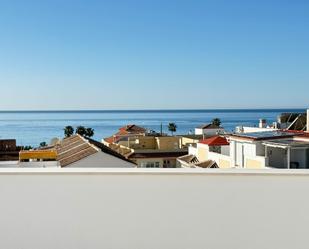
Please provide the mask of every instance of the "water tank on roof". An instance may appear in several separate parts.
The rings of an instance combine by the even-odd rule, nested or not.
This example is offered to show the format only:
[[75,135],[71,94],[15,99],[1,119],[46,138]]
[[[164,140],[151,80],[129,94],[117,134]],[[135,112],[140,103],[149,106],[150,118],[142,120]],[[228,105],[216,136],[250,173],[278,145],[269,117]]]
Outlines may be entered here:
[[259,128],[266,128],[267,126],[267,124],[266,119],[260,119],[259,122]]

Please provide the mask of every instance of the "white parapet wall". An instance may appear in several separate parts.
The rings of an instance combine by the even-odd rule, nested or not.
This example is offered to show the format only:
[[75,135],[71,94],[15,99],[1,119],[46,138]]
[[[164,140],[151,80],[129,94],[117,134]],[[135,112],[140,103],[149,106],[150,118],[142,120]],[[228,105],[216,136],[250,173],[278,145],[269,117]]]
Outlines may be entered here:
[[309,170],[248,170],[232,169],[228,170],[212,169],[52,169],[0,169],[0,195],[1,199],[0,228],[0,248],[7,249],[56,249],[83,249],[87,248],[128,249],[213,249],[220,248],[225,249],[298,248],[308,248],[309,242],[308,230],[309,218]]

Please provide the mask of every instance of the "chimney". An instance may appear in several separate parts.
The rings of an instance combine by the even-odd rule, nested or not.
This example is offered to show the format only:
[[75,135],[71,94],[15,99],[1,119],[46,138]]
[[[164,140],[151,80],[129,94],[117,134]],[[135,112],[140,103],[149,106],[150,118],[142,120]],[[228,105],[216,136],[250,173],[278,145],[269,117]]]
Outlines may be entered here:
[[267,125],[266,120],[267,119],[260,119],[259,122],[259,128],[266,128]]

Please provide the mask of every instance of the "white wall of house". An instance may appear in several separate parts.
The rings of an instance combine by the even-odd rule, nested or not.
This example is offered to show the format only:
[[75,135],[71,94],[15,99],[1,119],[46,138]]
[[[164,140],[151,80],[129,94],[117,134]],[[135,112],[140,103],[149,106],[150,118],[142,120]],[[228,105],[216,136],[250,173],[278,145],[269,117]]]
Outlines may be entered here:
[[196,157],[197,153],[197,147],[192,145],[188,147],[188,154],[191,155],[195,155]]
[[265,167],[267,162],[267,160],[264,155],[265,155],[265,149],[261,142],[255,142],[245,141],[233,140],[231,141],[230,142],[230,154],[231,160],[233,164],[239,167],[243,167],[245,168],[251,166],[246,164],[248,163],[246,162],[252,163],[252,159],[255,163],[258,162],[262,166],[260,167]]
[[236,166],[241,167],[245,166],[244,165],[244,144],[241,142],[236,142],[235,144],[236,152],[236,156],[235,163],[236,161]]
[[243,143],[244,147],[244,153],[245,157],[247,157],[252,158],[256,156],[256,144],[252,143]]
[[237,128],[236,126],[236,132],[239,133],[248,133],[257,132],[274,131],[279,129],[270,128],[266,128],[254,127],[241,126],[238,126]]
[[230,153],[230,146],[228,145],[226,146],[221,146],[221,154],[226,155],[228,155],[229,157]]
[[96,168],[106,168],[110,167],[115,168],[129,168],[134,167],[136,166],[132,163],[126,161],[103,152],[100,151],[96,153],[78,161],[67,166],[65,167],[68,168],[82,168],[86,165]]
[[231,165],[231,160],[230,156],[225,155],[214,152],[209,152],[208,155],[208,160],[214,160],[219,166],[220,168],[220,164],[221,160],[223,160],[230,163],[231,166],[232,164]]
[[37,249],[83,249],[87,248],[96,249],[106,248],[111,249],[135,249],[140,248],[159,249],[225,249],[229,248],[246,249],[276,248],[285,249],[307,249],[309,242],[308,230],[309,218],[309,200],[306,196],[309,188],[309,172],[305,170],[284,171],[278,170],[255,170],[179,169],[165,170],[139,169],[66,169],[0,170],[1,211],[0,216],[0,247],[6,249],[26,248]]
[[195,128],[195,135],[207,135],[209,136],[216,135],[216,134],[224,132],[224,129],[223,128],[211,129],[207,129]]

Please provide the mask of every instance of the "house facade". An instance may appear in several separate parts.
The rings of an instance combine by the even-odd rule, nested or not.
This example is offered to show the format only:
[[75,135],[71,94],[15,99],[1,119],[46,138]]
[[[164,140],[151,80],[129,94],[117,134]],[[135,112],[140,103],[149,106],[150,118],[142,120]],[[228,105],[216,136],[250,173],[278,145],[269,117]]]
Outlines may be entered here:
[[195,128],[195,135],[198,135],[213,136],[224,132],[224,128],[221,127],[213,124],[206,124]]
[[175,168],[179,166],[177,159],[179,157],[188,154],[188,148],[183,146],[181,137],[175,136],[166,136],[168,135],[157,136],[146,134],[130,134],[128,135],[123,135],[116,140],[113,140],[113,142],[108,142],[111,140],[103,139],[102,142],[108,147],[124,156],[124,157],[137,164],[137,167],[146,168]]
[[235,134],[230,134],[225,137],[215,136],[214,137],[202,140],[194,146],[190,146],[188,157],[181,157],[177,159],[183,167],[190,167],[199,163],[211,160],[215,161],[219,168],[233,168],[260,169],[264,168],[301,169],[305,169],[309,168],[309,134],[304,132],[296,131],[286,131],[279,130],[275,131],[267,131],[251,133]]
[[116,168],[129,168],[136,167],[136,165],[125,157],[109,148],[101,143],[94,140],[85,138],[79,135],[75,135],[64,139],[54,146],[48,148],[25,151],[20,151],[19,158],[18,167],[43,167],[80,168],[87,165],[91,168],[105,168],[109,167]]
[[178,162],[180,163],[181,167],[205,167],[205,165],[209,166],[209,167],[213,166],[214,161],[219,168],[231,168],[232,164],[230,156],[230,145],[226,138],[222,136],[217,135],[209,138],[200,140],[196,145],[190,145],[188,155],[178,158]]

